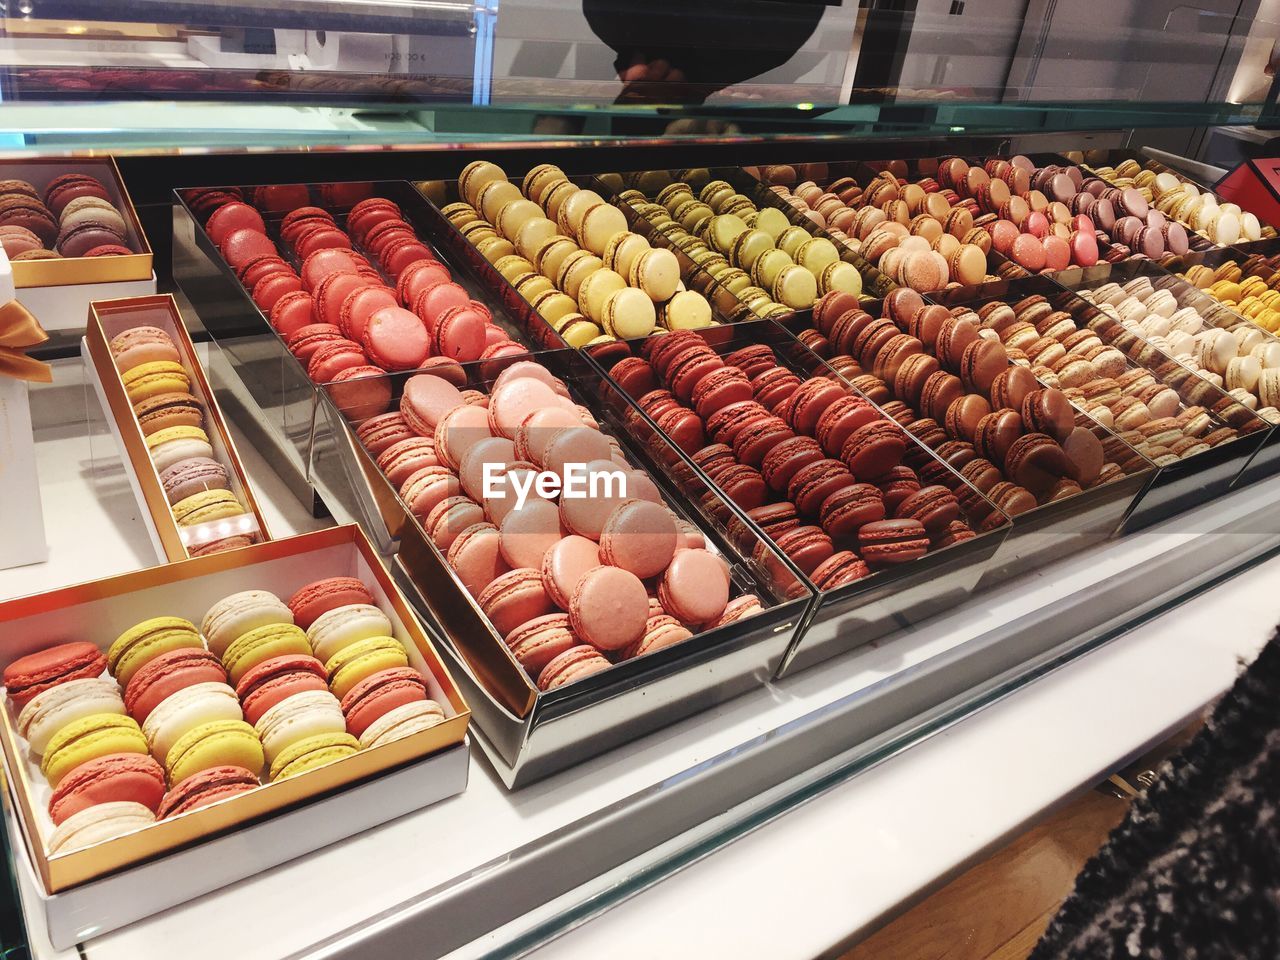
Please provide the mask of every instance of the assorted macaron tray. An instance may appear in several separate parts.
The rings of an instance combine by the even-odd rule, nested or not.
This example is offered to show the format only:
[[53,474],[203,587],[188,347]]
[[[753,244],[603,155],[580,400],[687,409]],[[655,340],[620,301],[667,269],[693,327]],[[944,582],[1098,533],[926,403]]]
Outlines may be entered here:
[[[1136,333],[1117,318],[1114,306],[1098,306],[1047,276],[1009,283],[1009,290],[999,297],[967,298],[963,290],[943,292],[936,299],[954,308],[964,307],[1001,326],[1000,337],[1008,350],[1037,350],[1031,368],[1045,366],[1034,362],[1047,351],[1056,358],[1057,346],[1085,353],[1093,370],[1067,374],[1080,385],[1063,385],[1059,371],[1035,370],[1045,382],[1058,385],[1075,406],[1113,432],[1112,457],[1127,473],[1149,462],[1156,470],[1125,516],[1120,532],[1138,529],[1223,493],[1235,483],[1273,429],[1241,404],[1151,343],[1140,327]],[[1137,263],[1107,267],[1126,272],[1142,268]],[[1127,464],[1120,462],[1126,449],[1134,451],[1135,459]],[[1099,343],[1119,353],[1122,363],[1108,351],[1098,350]]]
[[787,202],[741,167],[719,168],[601,175],[600,181],[617,183],[619,200],[632,206],[671,247],[681,250],[699,269],[735,296],[750,317],[779,318],[810,307],[819,295],[836,290],[859,295],[883,295],[896,284],[803,209]]
[[815,614],[783,668],[796,669],[924,619],[970,594],[1010,528],[1008,516],[965,478],[783,328],[768,320],[700,332],[682,332],[651,341],[600,347],[590,352],[635,405],[630,417],[664,434],[682,453],[690,470],[703,474],[735,511],[729,530],[764,538],[817,594]]
[[[463,742],[469,710],[445,667],[358,527],[347,526],[169,565],[0,603],[6,641],[0,656],[7,702],[0,721],[0,742],[29,852],[48,895],[203,842],[323,796],[339,803],[342,789]],[[314,835],[315,847],[372,825],[357,818]],[[402,797],[393,817],[435,798]],[[247,874],[262,869],[246,856]]]
[[242,547],[271,537],[172,294],[92,303],[85,338],[92,376],[106,415],[120,443],[143,512],[161,556],[173,561]]
[[[398,564],[427,620],[436,624],[459,660],[459,671],[496,764],[513,781],[542,775],[705,706],[740,693],[776,671],[808,608],[811,594],[759,536],[743,530],[729,542],[732,511],[697,475],[674,475],[681,458],[660,436],[626,422],[631,405],[591,364],[571,350],[511,362],[500,371],[485,363],[389,377],[398,410],[352,424],[365,475],[382,477],[386,490],[375,498],[382,523],[399,534]],[[574,704],[574,732],[548,733],[544,724],[562,721],[568,704]],[[576,746],[549,759],[544,745],[567,738]],[[592,477],[611,477],[612,486],[591,491]],[[671,688],[687,692],[687,703],[668,699]]]
[[991,186],[989,176],[980,168],[942,186],[938,161],[921,159],[878,162],[845,161],[762,166],[746,168],[796,209],[825,226],[832,235],[858,251],[896,284],[927,293],[953,284],[976,285],[989,279],[1025,276],[1027,272],[993,247],[991,235],[985,227],[1007,199],[1007,190]]
[[150,279],[152,272],[152,253],[113,158],[96,159],[38,158],[0,161],[0,242],[12,262],[15,285],[22,288]]
[[625,207],[597,177],[570,178],[554,164],[538,164],[516,182],[492,162],[476,161],[463,168],[457,181],[426,181],[418,184],[456,231],[491,267],[492,282],[511,291],[573,348],[620,338],[647,336],[655,331],[704,327],[728,320],[701,291],[686,288],[675,256],[636,228]]
[[1276,237],[1275,228],[1199,183],[1136,151],[1120,149],[1108,151],[1089,151],[1071,158],[1088,171],[1118,188],[1137,188],[1153,207],[1193,231],[1212,246],[1228,246]]
[[1268,239],[1179,257],[1167,256],[1159,265],[1196,288],[1205,300],[1213,301],[1233,316],[1241,317],[1274,336],[1280,336],[1280,240]]

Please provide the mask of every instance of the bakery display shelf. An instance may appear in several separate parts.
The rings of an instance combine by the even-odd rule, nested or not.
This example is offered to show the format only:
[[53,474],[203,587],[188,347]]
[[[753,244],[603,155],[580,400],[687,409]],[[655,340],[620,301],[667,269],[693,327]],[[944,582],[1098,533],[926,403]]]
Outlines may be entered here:
[[[251,956],[381,957],[523,952],[861,772],[1203,588],[1280,549],[1280,510],[1264,487],[1254,484],[1143,532],[1079,553],[867,647],[763,687],[522,790],[507,792],[475,753],[469,787],[461,796],[363,833],[62,953],[50,949],[32,905],[32,877],[16,874],[28,950],[35,958],[79,956],[95,960],[153,955],[158,948],[193,959],[223,957],[229,948]],[[37,443],[40,473],[58,477],[64,509],[51,519],[52,562],[40,571],[0,573],[6,594],[85,578],[84,564],[137,566],[146,534],[100,499],[123,470],[110,454],[100,455],[96,469],[84,470],[93,441],[75,424],[49,423],[54,390],[35,392],[35,407],[44,420]],[[256,450],[245,459],[272,523],[282,534],[311,524]],[[93,558],[69,549],[87,531],[103,525],[115,531]],[[75,391],[78,365],[59,363],[57,388]],[[211,346],[209,366],[215,370],[229,361]],[[242,929],[255,930],[246,947]]]

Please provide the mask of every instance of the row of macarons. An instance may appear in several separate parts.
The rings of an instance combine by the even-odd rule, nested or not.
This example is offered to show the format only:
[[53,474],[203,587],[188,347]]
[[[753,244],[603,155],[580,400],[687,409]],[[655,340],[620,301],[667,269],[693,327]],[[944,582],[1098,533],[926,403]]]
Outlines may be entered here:
[[[533,682],[545,690],[690,637],[693,633],[751,615],[761,609],[760,599],[751,593],[732,598],[728,566],[693,525],[675,515],[648,474],[630,463],[616,439],[604,434],[591,414],[572,400],[564,383],[539,364],[526,360],[504,369],[487,393],[431,374],[417,374],[406,382],[398,411],[374,418],[359,426],[358,435],[423,528]],[[517,505],[515,477],[553,474],[562,479],[570,463],[601,473],[618,470],[626,483],[584,498],[543,492]],[[483,477],[487,466],[498,475],[495,496],[487,496]]]
[[42,192],[28,181],[17,179],[0,180],[0,243],[11,260],[21,261],[68,257],[89,257],[133,254],[127,221],[111,199],[111,194],[100,180],[88,174],[68,173],[53,178]]
[[[203,402],[191,392],[192,382],[175,341],[165,330],[144,324],[124,330],[109,340],[109,347],[176,524],[182,528],[200,528],[203,524],[247,518],[249,513],[231,488],[231,471],[215,457],[215,451],[206,427],[206,412]],[[208,527],[193,531],[187,552],[193,557],[245,546],[255,541],[254,525],[242,523],[241,529],[223,531]]]
[[7,694],[18,710],[17,723],[53,792],[47,808],[56,827],[49,846],[53,853],[98,820],[91,808],[120,801],[140,804],[156,817],[173,816],[261,785],[292,776],[428,728],[444,719],[443,709],[429,697],[429,686],[393,635],[392,624],[360,579],[334,576],[302,587],[285,603],[267,591],[250,590],[228,596],[210,608],[199,627],[180,617],[153,617],[122,633],[104,652],[94,643],[82,641],[57,645],[16,660],[3,671]]
[[304,206],[288,211],[279,223],[280,248],[268,235],[263,215],[250,204],[234,199],[212,210],[205,227],[254,299],[317,383],[354,381],[387,371],[416,369],[436,357],[464,362],[524,350],[496,323],[486,305],[473,299],[431,247],[422,241],[392,200],[371,196],[356,203],[340,225],[332,213],[322,207]]
[[576,185],[554,164],[539,164],[529,171],[518,188],[498,165],[488,161],[475,161],[464,168],[457,184],[462,199],[444,206],[442,212],[513,287],[572,346],[647,336],[656,329],[697,329],[715,324],[711,305],[701,293],[684,288],[679,261],[670,250],[652,246],[644,236],[630,230],[626,213],[594,190]]

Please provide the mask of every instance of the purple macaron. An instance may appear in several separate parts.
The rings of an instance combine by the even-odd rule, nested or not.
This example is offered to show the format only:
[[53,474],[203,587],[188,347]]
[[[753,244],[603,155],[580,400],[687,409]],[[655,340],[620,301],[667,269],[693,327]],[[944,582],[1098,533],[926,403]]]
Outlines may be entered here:
[[161,473],[160,478],[168,501],[172,505],[189,496],[212,489],[225,489],[229,478],[226,469],[219,463],[207,457],[190,457],[173,464]]

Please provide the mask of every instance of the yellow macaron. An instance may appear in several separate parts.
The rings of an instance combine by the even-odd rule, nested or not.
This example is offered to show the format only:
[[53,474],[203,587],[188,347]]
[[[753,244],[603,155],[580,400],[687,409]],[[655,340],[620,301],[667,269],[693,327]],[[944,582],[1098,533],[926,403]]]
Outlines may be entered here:
[[179,526],[193,526],[201,523],[238,516],[246,512],[244,508],[230,491],[223,489],[202,491],[183,499],[173,506],[172,513]]
[[388,636],[369,638],[347,646],[330,658],[326,666],[331,691],[340,701],[358,683],[367,677],[386,669],[408,666],[408,657],[402,645],[394,638]]
[[181,364],[171,361],[154,361],[145,363],[131,369],[123,375],[122,380],[131,403],[136,404],[142,400],[165,393],[176,392],[180,393],[189,392],[190,380]]
[[199,632],[190,621],[178,617],[162,616],[143,621],[123,633],[112,643],[107,652],[108,670],[117,680],[122,688],[126,687],[134,674],[146,664],[162,654],[181,649],[204,649]]

